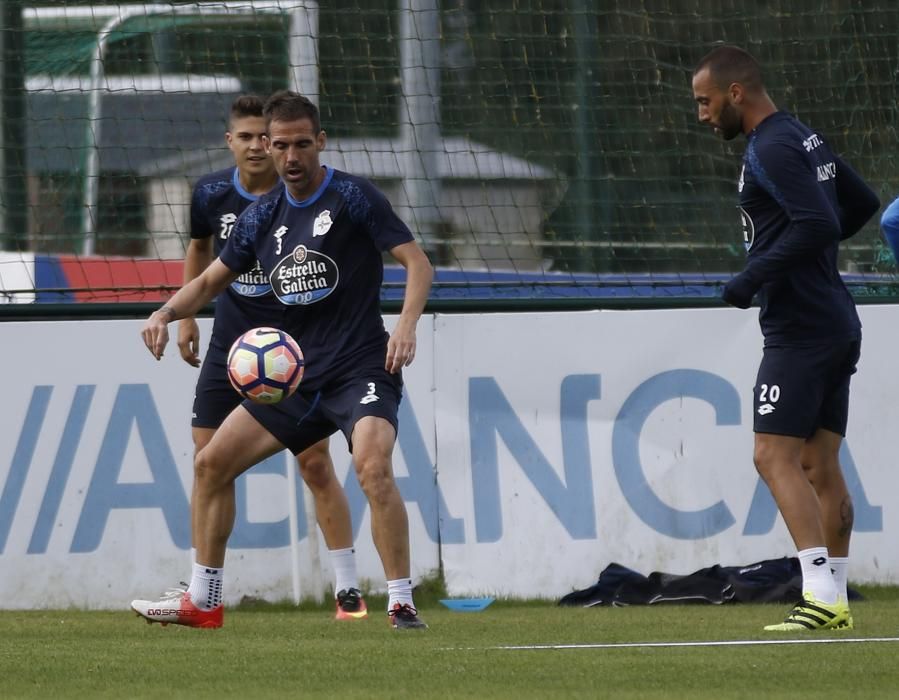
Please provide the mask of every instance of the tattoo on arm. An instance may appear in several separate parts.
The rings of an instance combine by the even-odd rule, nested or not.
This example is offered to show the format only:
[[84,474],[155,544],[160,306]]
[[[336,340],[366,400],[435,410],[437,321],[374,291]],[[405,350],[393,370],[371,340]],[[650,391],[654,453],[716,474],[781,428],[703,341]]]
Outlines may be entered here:
[[162,314],[168,315],[169,321],[173,321],[176,317],[176,313],[174,309],[167,305],[165,305],[158,310]]

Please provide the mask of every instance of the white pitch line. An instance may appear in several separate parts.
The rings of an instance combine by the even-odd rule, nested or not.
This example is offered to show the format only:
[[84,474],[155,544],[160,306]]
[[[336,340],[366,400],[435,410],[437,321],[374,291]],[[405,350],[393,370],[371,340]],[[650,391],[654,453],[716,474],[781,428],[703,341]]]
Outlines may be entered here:
[[556,650],[579,649],[646,648],[697,647],[773,645],[806,644],[857,643],[884,642],[899,642],[899,637],[880,637],[878,638],[826,638],[804,639],[766,640],[735,640],[684,642],[645,642],[590,644],[529,645],[519,645],[501,646],[482,648],[488,650]]

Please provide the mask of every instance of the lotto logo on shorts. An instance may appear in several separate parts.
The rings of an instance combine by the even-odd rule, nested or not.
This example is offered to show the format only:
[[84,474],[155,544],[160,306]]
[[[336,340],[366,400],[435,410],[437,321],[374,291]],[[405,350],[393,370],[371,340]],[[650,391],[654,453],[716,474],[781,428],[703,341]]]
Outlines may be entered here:
[[376,390],[374,381],[373,382],[368,383],[368,391],[365,396],[361,399],[359,403],[365,405],[379,400],[379,396],[377,396],[375,392]]
[[768,403],[761,405],[758,409],[758,414],[763,416],[772,413],[776,410],[774,406]]

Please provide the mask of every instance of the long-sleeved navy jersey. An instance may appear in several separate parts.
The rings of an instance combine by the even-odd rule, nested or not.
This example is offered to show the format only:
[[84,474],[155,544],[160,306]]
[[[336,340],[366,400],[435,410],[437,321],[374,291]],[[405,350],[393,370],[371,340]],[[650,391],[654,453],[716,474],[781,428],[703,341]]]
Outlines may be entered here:
[[760,323],[766,344],[794,344],[860,338],[861,326],[853,300],[837,269],[838,242],[855,234],[881,206],[876,195],[848,165],[831,151],[824,139],[787,112],[777,112],[765,118],[749,135],[738,185],[740,211],[748,257],[745,269],[725,286],[724,299],[737,306],[748,307],[754,294],[758,292],[761,300]]

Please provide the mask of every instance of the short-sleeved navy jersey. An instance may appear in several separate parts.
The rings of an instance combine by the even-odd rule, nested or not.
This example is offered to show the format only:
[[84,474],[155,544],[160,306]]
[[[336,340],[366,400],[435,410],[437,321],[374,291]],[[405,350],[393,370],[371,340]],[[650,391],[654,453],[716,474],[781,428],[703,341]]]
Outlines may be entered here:
[[297,201],[282,187],[260,198],[240,216],[219,259],[235,273],[250,270],[258,259],[271,282],[273,294],[284,305],[281,327],[298,340],[307,361],[302,388],[310,392],[353,369],[385,365],[387,337],[380,311],[380,288],[383,278],[382,252],[414,240],[410,230],[396,215],[386,198],[368,180],[326,167],[324,180],[318,190],[306,200]]
[[[264,326],[279,326],[282,313],[282,306],[273,295],[267,278],[258,265],[239,278],[216,299],[214,325],[210,342],[227,349],[236,337],[250,328]],[[258,197],[246,191],[240,184],[238,168],[232,167],[206,175],[197,181],[194,187],[190,210],[191,222],[190,235],[194,240],[214,236],[213,251],[217,256],[224,247],[239,216]]]
[[833,153],[823,138],[788,113],[777,112],[764,119],[749,135],[738,185],[740,211],[748,257],[746,269],[733,281],[751,294],[758,289],[761,302],[760,323],[766,344],[813,343],[837,338],[860,339],[861,326],[854,302],[838,271],[837,261],[839,241],[854,234],[880,206],[876,196],[849,166]]

